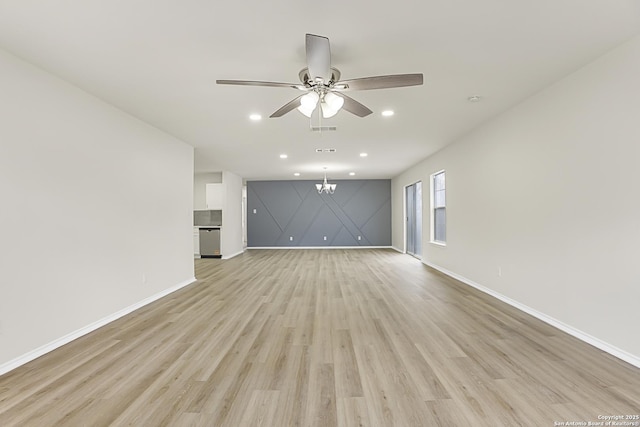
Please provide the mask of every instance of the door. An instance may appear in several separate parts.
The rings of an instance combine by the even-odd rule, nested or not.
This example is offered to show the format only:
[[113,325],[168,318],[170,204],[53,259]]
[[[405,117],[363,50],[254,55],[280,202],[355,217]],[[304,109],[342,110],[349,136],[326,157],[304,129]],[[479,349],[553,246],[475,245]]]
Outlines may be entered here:
[[406,252],[415,257],[420,258],[422,254],[422,194],[422,184],[420,181],[406,187],[405,188],[406,236]]

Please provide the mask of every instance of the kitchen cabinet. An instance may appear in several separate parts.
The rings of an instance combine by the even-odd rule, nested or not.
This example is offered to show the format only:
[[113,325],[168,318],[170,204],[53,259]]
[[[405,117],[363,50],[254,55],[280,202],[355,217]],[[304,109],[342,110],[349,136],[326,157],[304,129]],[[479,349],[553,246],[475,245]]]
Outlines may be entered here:
[[222,183],[207,183],[206,186],[206,203],[207,209],[212,210],[223,210],[225,197],[225,185]]
[[200,254],[200,246],[199,233],[199,229],[198,227],[194,227],[193,240],[194,238],[194,256],[199,258]]

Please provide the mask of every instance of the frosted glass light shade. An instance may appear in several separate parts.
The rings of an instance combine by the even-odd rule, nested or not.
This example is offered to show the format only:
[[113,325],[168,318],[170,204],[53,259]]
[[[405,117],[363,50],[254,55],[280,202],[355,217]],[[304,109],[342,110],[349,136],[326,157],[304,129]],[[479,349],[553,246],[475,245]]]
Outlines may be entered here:
[[324,99],[325,103],[333,110],[337,110],[341,109],[344,103],[344,98],[333,93],[333,92],[329,92],[325,94]]
[[300,100],[300,105],[297,109],[303,114],[308,117],[312,117],[311,116],[317,105],[319,99],[319,95],[316,92],[312,91],[304,95]]
[[335,116],[342,107],[345,99],[331,92],[329,92],[324,95],[323,103],[322,101],[321,106],[324,118],[329,118]]

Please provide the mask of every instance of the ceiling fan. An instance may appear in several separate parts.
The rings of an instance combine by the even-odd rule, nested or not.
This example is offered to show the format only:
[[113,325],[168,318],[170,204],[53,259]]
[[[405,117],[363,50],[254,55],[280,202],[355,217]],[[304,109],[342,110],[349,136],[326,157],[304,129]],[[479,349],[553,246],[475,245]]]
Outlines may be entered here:
[[423,85],[423,74],[406,74],[375,76],[345,80],[340,80],[341,74],[338,69],[331,67],[331,56],[329,38],[311,34],[306,34],[306,53],[307,67],[298,72],[301,83],[286,83],[262,81],[228,80],[216,80],[216,84],[277,87],[288,87],[304,92],[271,114],[271,118],[280,117],[296,108],[305,116],[310,117],[320,102],[323,118],[333,117],[341,108],[359,117],[364,117],[372,113],[371,109],[343,93],[348,91],[392,88],[419,85]]

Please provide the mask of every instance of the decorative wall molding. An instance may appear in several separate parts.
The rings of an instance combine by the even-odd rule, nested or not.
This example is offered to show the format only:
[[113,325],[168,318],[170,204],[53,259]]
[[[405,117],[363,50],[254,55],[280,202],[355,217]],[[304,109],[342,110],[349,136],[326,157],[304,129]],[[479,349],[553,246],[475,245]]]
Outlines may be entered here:
[[120,318],[134,311],[159,299],[174,292],[195,282],[197,278],[193,277],[157,294],[151,296],[106,317],[68,334],[53,341],[5,363],[0,366],[0,376],[27,363],[66,344],[87,334]]
[[449,276],[463,283],[479,290],[517,309],[533,316],[540,320],[589,344],[630,364],[640,368],[640,357],[629,353],[610,344],[588,334],[562,322],[517,301],[503,295],[473,281],[439,266],[423,260],[424,264]]
[[247,181],[247,242],[249,247],[378,247],[391,245],[391,180],[340,180],[331,182],[338,184],[334,194],[319,194],[315,187],[316,181],[304,180],[293,181]]

